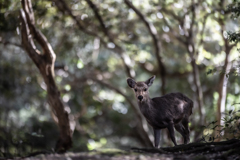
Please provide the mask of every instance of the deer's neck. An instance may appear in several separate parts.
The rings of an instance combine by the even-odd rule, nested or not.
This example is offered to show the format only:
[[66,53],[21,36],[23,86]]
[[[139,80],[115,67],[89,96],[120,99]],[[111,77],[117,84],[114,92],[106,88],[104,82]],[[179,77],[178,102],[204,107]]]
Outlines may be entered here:
[[150,125],[153,125],[153,119],[155,110],[153,106],[153,101],[149,98],[147,99],[144,100],[146,101],[138,102],[138,103],[141,113],[143,114],[147,121]]
[[140,108],[146,108],[144,109],[151,108],[152,102],[151,98],[147,97],[149,98],[147,98],[144,100],[140,102],[139,100],[138,103],[138,104]]

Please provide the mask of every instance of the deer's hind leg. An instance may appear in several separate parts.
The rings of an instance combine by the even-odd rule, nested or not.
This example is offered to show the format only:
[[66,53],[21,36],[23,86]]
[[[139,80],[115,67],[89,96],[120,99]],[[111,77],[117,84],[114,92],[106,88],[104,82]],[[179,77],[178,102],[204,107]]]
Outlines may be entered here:
[[189,121],[187,117],[185,117],[184,119],[183,117],[182,124],[185,130],[185,132],[187,139],[187,144],[190,140],[190,133],[189,124],[188,126]]
[[188,137],[185,130],[186,130],[181,122],[179,123],[174,126],[177,131],[183,136],[184,140],[184,144],[187,144],[188,142]]
[[172,120],[171,123],[170,121],[167,127],[168,130],[170,135],[171,139],[175,146],[177,145],[175,137],[174,124]]

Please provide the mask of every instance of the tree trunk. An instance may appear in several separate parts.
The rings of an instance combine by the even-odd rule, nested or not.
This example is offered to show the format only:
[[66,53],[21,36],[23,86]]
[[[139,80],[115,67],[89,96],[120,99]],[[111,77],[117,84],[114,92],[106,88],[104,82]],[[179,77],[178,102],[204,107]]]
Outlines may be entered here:
[[[36,29],[35,24],[34,16],[32,8],[31,0],[22,0],[22,8],[20,12],[21,26],[21,30],[22,42],[23,46],[30,57],[38,68],[42,76],[47,87],[48,101],[52,110],[56,116],[58,125],[60,132],[60,136],[55,149],[58,152],[64,152],[71,147],[72,143],[72,135],[74,128],[74,123],[70,123],[69,116],[69,112],[65,111],[65,107],[60,97],[60,93],[55,83],[54,78],[54,65],[56,56],[46,38],[40,31]],[[33,37],[38,44],[42,47],[43,53],[37,50],[33,39]]]
[[[215,136],[219,135],[218,130],[221,130],[221,126],[219,125],[223,125],[223,123],[222,119],[224,115],[223,112],[225,112],[225,105],[227,93],[227,83],[228,77],[227,75],[229,71],[231,66],[230,61],[230,52],[235,44],[231,45],[230,45],[228,40],[224,35],[225,29],[226,31],[226,26],[222,18],[218,18],[217,21],[221,27],[221,35],[224,42],[224,47],[226,55],[223,68],[222,67],[222,71],[219,77],[218,90],[217,90],[219,97],[218,96],[217,109],[217,117],[216,115],[217,120],[217,124],[218,126],[215,131]],[[225,9],[224,8],[224,2],[225,1],[221,0],[219,4],[221,8]],[[219,138],[215,140],[220,142],[221,138]],[[222,134],[224,134],[223,132]]]
[[196,89],[197,101],[199,113],[199,121],[200,123],[198,124],[203,125],[204,123],[204,117],[203,102],[203,95],[202,91],[201,84],[199,76],[199,71],[198,67],[194,58],[192,58],[191,63],[193,71],[192,70],[193,74],[195,87]]
[[186,44],[187,50],[191,59],[192,72],[193,76],[193,81],[195,88],[195,90],[197,98],[197,102],[199,113],[199,123],[200,125],[204,125],[204,116],[203,99],[203,95],[201,85],[199,74],[199,70],[197,64],[196,65],[196,60],[194,54],[195,56],[195,46],[194,46],[192,41],[190,37],[189,40]]
[[[223,114],[221,114],[225,112],[225,105],[227,93],[227,82],[228,78],[227,75],[228,71],[230,68],[230,64],[229,62],[230,58],[230,54],[231,48],[226,45],[225,44],[226,50],[225,48],[226,54],[223,70],[221,74],[220,74],[218,86],[218,92],[217,90],[219,97],[218,96],[217,107],[217,123],[218,127],[216,129],[215,133],[215,137],[219,136],[219,134],[218,130],[222,130],[221,129],[220,125],[223,125],[223,120],[222,122]],[[216,141],[220,141],[221,140],[220,136]]]
[[[197,101],[199,112],[199,123],[200,125],[204,125],[204,119],[205,121],[204,115],[205,117],[205,111],[203,105],[203,96],[200,79],[199,75],[199,71],[198,67],[196,63],[196,57],[198,56],[196,50],[194,39],[194,28],[196,21],[196,11],[195,0],[192,0],[191,10],[192,14],[192,19],[191,17],[192,23],[191,21],[189,32],[189,36],[185,37],[187,38],[187,42],[186,45],[189,55],[191,59],[191,64],[193,71],[192,70],[194,81],[194,83],[196,91]],[[197,25],[196,28],[197,30]]]

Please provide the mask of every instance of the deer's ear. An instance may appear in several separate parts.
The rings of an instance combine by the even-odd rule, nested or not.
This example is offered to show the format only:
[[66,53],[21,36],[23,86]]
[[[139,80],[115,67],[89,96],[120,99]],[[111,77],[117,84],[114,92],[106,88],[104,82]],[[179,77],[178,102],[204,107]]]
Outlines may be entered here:
[[152,85],[154,80],[155,80],[155,75],[153,76],[146,81],[145,82],[148,86],[149,87]]
[[128,77],[127,82],[130,88],[133,88],[134,87],[136,83],[133,79],[129,78]]

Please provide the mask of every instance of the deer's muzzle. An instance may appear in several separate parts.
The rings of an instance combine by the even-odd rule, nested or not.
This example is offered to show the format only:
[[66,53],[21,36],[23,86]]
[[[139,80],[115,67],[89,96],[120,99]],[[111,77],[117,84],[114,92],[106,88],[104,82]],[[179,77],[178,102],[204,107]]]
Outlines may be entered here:
[[141,94],[139,97],[138,95],[138,98],[141,102],[143,98],[143,97]]

